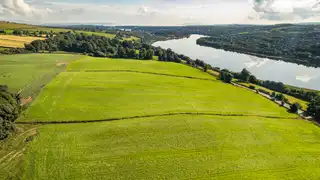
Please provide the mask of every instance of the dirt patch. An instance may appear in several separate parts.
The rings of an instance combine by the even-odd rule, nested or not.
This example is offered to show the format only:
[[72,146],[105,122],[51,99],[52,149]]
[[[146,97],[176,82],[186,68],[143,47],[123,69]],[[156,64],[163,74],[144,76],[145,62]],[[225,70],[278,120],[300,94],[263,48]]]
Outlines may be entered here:
[[20,105],[23,106],[33,101],[33,99],[30,95],[28,98],[21,99],[21,101]]
[[57,67],[66,66],[68,65],[68,62],[60,62],[56,63],[56,65]]

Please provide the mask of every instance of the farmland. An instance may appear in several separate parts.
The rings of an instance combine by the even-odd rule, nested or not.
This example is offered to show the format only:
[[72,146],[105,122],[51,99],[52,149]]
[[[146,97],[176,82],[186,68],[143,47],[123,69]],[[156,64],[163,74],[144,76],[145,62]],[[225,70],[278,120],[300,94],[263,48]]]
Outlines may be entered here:
[[[26,145],[16,145],[23,149],[23,155],[19,154],[19,159],[15,159],[15,153],[20,152],[18,148],[13,148],[12,152],[0,150],[0,155],[6,157],[0,161],[0,167],[9,164],[8,168],[0,170],[4,179],[13,178],[32,179],[211,179],[317,179],[320,175],[319,163],[320,143],[318,127],[311,122],[305,121],[290,113],[283,108],[253,92],[222,82],[202,71],[182,64],[154,61],[84,57],[84,56],[41,55],[55,64],[64,58],[71,64],[43,88],[37,98],[18,120],[19,126],[26,126],[26,132],[33,132],[34,138]],[[24,63],[36,59],[43,59],[38,55],[21,55]],[[42,125],[25,125],[25,123],[39,123]],[[16,64],[7,59],[6,64]],[[11,72],[21,72],[14,69]],[[16,74],[21,77],[26,74]],[[13,81],[6,81],[10,85]],[[19,171],[13,170],[17,166]]]
[[[57,33],[64,32],[73,31],[76,33],[82,33],[88,35],[92,35],[103,36],[109,38],[115,38],[116,36],[116,34],[107,33],[103,32],[95,32],[76,30],[62,28],[48,27],[32,25],[23,24],[3,22],[0,21],[0,30],[4,30],[7,34],[12,34],[13,30],[26,30],[31,32],[40,31]],[[19,46],[13,42],[9,43],[10,42],[3,40],[1,37],[4,35],[0,35],[0,46],[7,47],[24,47],[19,44]],[[124,40],[133,41],[139,40],[139,38],[138,37],[130,36],[132,37],[123,38]],[[35,37],[28,37],[31,38],[37,38]]]
[[0,56],[0,84],[5,84],[9,86],[10,91],[15,92],[22,90],[21,94],[23,97],[34,96],[40,89],[44,85],[51,81],[52,78],[56,76],[59,72],[64,70],[66,66],[65,65],[74,60],[81,58],[81,57],[77,55],[67,54],[30,54],[26,55],[4,55]]
[[20,30],[37,31],[58,32],[65,32],[70,31],[72,30],[60,28],[46,27],[39,26],[26,24],[22,24],[10,22],[6,22],[0,21],[0,29],[7,30]]
[[0,47],[20,48],[22,48],[24,47],[24,44],[29,43],[35,40],[43,40],[46,38],[34,37],[21,36],[7,35],[0,35]]
[[[167,69],[163,68],[165,73],[169,71],[174,74],[188,75],[199,78],[208,77],[208,80],[201,80],[193,78],[175,77],[160,74],[144,73],[159,64],[158,73],[163,72],[161,67],[167,63],[152,61],[136,61],[96,59],[90,58],[74,62],[69,67],[67,72],[63,72],[49,84],[45,88],[37,99],[19,121],[29,121],[30,119],[40,121],[57,121],[100,120],[111,118],[118,118],[134,116],[156,115],[170,113],[208,113],[252,115],[258,115],[286,117],[293,117],[286,110],[252,92],[222,83],[211,76],[198,70],[187,66],[176,64],[170,64]],[[83,71],[74,71],[82,67],[85,67]],[[186,73],[190,69],[189,74],[180,73],[181,71]],[[138,72],[130,72],[135,69]],[[250,102],[245,100],[250,98]],[[120,68],[125,71],[119,71]],[[101,63],[105,63],[104,67]]]
[[187,116],[172,116],[170,117],[135,119],[100,123],[60,125],[48,125],[40,127],[39,132],[40,136],[31,142],[26,158],[25,171],[22,179],[168,179],[210,179],[303,179],[308,178],[316,180],[320,172],[317,165],[320,161],[319,156],[320,148],[318,127],[308,122],[298,120],[276,119],[270,119],[251,117]]

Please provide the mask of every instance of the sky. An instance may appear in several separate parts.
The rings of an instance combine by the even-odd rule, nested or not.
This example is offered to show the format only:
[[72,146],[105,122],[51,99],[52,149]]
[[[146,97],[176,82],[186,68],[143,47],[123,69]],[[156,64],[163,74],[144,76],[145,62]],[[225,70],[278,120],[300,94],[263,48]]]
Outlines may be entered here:
[[161,26],[168,25],[172,26],[177,25],[202,25],[225,24],[270,24],[287,23],[310,22],[320,22],[320,0],[0,0],[0,20],[30,23],[35,24],[93,24],[116,25],[144,25]]

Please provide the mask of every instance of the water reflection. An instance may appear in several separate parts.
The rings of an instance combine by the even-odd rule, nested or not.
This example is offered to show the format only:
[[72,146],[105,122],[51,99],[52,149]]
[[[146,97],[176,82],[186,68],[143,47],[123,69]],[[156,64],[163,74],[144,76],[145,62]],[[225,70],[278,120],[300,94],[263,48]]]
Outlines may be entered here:
[[212,65],[212,66],[229,69],[236,72],[240,72],[243,68],[247,68],[251,72],[260,79],[265,80],[281,81],[286,84],[313,89],[320,90],[320,68],[311,68],[304,66],[291,63],[287,63],[282,61],[272,60],[265,58],[261,58],[253,56],[220,50],[208,47],[199,46],[195,43],[197,39],[204,36],[198,35],[193,35],[188,38],[178,39],[179,40],[160,41],[153,44],[155,46],[159,46],[163,48],[170,48],[177,53],[184,54],[194,59],[200,59]]

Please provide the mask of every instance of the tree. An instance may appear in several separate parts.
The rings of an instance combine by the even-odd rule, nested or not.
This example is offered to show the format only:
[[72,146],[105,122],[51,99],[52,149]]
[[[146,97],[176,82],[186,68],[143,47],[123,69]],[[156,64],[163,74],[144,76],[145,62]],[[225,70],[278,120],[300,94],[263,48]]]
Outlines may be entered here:
[[255,84],[259,83],[258,82],[258,80],[254,75],[250,75],[249,78],[249,82]]
[[241,80],[242,80],[246,82],[248,82],[251,75],[251,74],[248,70],[244,68],[241,72],[240,75]]
[[204,72],[208,72],[207,71],[209,67],[209,65],[207,63],[204,67]]
[[151,60],[153,59],[154,51],[152,49],[148,49],[146,52],[146,55],[144,59],[148,59]]
[[221,80],[227,83],[231,83],[233,78],[233,75],[228,71],[222,70],[220,73],[219,77],[220,79]]
[[0,140],[2,140],[8,137],[11,132],[14,131],[15,126],[14,125],[14,121],[18,118],[20,111],[20,97],[19,95],[8,92],[8,87],[4,85],[0,85]]
[[280,93],[281,94],[276,94],[275,99],[279,101],[284,101],[285,100],[285,96],[284,95]]
[[297,103],[292,104],[290,107],[290,112],[293,113],[297,113],[301,107],[301,105],[300,104],[296,102]]
[[320,119],[320,98],[319,96],[315,98],[309,103],[307,110],[307,114],[314,117],[319,123]]

